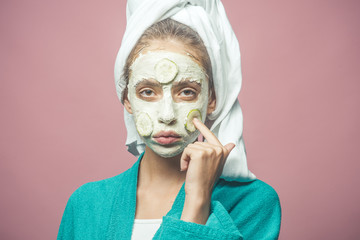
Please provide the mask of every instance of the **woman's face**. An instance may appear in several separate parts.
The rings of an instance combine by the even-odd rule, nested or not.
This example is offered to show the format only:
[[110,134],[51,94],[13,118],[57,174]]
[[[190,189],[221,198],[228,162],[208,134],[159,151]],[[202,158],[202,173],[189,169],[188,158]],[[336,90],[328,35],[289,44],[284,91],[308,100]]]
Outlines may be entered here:
[[165,157],[172,157],[181,153],[188,144],[195,141],[199,133],[193,128],[192,121],[193,117],[197,117],[204,122],[208,111],[209,92],[208,82],[204,69],[193,56],[181,44],[174,42],[162,42],[153,42],[137,56],[130,67],[131,73],[129,78],[127,99],[125,99],[125,106],[128,111],[133,114],[138,132],[147,146],[160,156]]

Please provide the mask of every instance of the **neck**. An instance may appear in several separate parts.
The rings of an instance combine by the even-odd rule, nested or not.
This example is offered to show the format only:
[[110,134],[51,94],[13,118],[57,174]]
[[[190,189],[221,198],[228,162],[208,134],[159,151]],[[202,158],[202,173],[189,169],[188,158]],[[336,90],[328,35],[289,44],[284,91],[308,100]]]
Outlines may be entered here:
[[145,152],[142,159],[140,163],[139,174],[139,185],[144,187],[151,186],[157,186],[170,187],[176,185],[182,184],[185,180],[186,172],[180,172],[180,160],[181,154],[170,158],[165,158],[158,155],[156,153],[146,146]]

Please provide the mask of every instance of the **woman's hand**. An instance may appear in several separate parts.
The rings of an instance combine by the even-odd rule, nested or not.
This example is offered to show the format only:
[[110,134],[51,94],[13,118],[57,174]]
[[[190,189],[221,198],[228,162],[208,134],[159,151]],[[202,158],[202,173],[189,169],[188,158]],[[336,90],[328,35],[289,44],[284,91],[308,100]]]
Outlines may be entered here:
[[185,221],[195,222],[201,224],[205,224],[209,215],[212,190],[215,184],[222,172],[226,159],[231,151],[235,146],[235,144],[230,143],[223,146],[213,133],[200,121],[198,119],[194,118],[193,122],[195,126],[208,142],[197,142],[190,144],[185,148],[180,160],[180,169],[183,171],[187,170],[185,182],[185,194],[186,192],[185,202],[181,219]]

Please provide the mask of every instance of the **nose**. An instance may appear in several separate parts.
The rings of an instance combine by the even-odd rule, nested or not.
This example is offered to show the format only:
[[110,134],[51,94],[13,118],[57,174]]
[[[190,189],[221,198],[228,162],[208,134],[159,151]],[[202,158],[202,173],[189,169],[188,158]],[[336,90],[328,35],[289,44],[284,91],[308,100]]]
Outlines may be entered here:
[[171,95],[169,96],[163,96],[165,97],[161,100],[162,102],[162,104],[160,105],[158,121],[161,123],[163,123],[169,125],[174,124],[176,120],[175,115],[172,97]]

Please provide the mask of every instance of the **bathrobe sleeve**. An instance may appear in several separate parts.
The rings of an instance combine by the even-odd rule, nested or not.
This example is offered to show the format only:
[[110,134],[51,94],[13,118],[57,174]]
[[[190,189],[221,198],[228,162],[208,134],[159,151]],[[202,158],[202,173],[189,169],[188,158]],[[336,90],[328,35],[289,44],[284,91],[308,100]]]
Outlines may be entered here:
[[238,240],[243,238],[233,221],[225,209],[220,202],[216,201],[211,201],[211,208],[209,217],[205,225],[195,223],[191,222],[187,222],[179,219],[173,216],[164,216],[163,221],[159,229],[153,239],[211,239],[215,240],[221,239]]
[[212,201],[210,215],[205,225],[190,222],[186,222],[172,216],[164,216],[162,224],[153,239],[203,239],[210,240],[227,239],[231,240],[250,239],[262,240],[263,239],[278,239],[280,229],[281,215],[281,210],[278,196],[275,191],[271,191],[266,194],[261,195],[261,199],[255,199],[246,197],[236,205],[232,206],[230,210],[226,210],[222,203],[218,201]]

